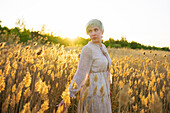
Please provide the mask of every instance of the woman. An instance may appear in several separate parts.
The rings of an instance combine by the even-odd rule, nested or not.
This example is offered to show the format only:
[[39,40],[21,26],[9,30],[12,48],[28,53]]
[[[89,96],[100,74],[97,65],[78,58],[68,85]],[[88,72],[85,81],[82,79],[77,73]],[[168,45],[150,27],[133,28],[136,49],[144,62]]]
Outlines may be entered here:
[[72,81],[69,86],[69,89],[70,97],[76,98],[75,94],[79,91],[80,91],[80,97],[78,105],[78,113],[86,113],[84,112],[93,113],[112,113],[111,109],[110,90],[109,82],[111,82],[110,70],[111,60],[108,53],[107,49],[103,43],[102,45],[102,36],[104,32],[104,29],[102,24],[100,20],[94,19],[89,21],[86,28],[86,32],[90,37],[91,41],[86,45],[83,47],[80,56],[80,58],[76,73],[75,74]]

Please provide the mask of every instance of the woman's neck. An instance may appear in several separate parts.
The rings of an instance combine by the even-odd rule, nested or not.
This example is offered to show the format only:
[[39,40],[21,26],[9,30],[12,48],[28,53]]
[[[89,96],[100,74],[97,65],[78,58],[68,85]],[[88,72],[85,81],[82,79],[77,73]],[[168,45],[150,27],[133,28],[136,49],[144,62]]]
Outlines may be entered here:
[[100,42],[92,42],[92,43],[100,46],[101,47],[102,47],[102,43]]

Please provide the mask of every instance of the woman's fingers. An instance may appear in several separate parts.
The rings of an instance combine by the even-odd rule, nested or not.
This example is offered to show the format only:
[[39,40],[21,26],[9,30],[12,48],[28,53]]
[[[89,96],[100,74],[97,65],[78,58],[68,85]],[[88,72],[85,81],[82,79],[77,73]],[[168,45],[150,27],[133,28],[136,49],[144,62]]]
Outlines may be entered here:
[[63,100],[57,105],[56,106],[58,107],[63,105],[64,104],[64,100]]

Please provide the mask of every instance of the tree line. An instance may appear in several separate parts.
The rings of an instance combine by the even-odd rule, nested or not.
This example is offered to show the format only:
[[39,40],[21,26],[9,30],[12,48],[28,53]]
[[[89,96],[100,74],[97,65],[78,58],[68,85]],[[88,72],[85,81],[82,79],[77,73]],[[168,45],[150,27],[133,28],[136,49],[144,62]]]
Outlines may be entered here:
[[[49,43],[50,44],[52,43],[67,46],[83,46],[87,44],[90,39],[91,38],[86,39],[82,37],[78,37],[75,39],[63,38],[59,36],[54,36],[53,33],[49,34],[50,33],[44,33],[45,26],[42,27],[41,31],[31,31],[28,29],[26,29],[24,23],[21,23],[21,22],[19,19],[17,23],[18,25],[18,27],[12,28],[10,29],[7,27],[6,26],[2,27],[0,23],[0,34],[1,42],[4,41],[5,41],[12,37],[10,36],[12,35],[14,39],[17,38],[18,38],[21,40],[17,43],[27,43],[31,40],[32,41],[38,41],[43,44]],[[113,48],[123,48],[140,49],[157,50],[170,51],[170,48],[168,47],[163,47],[147,46],[134,41],[130,42],[129,43],[126,39],[126,37],[122,36],[120,40],[114,40],[113,38],[109,38],[109,40],[103,41],[106,47]],[[7,38],[2,38],[5,37]],[[1,20],[0,22],[1,24]]]

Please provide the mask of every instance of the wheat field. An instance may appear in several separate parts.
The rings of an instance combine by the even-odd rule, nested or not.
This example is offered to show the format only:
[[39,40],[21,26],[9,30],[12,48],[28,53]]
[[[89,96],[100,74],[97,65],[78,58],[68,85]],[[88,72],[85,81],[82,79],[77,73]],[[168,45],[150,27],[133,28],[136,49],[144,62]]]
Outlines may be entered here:
[[[70,113],[75,113],[76,111],[79,97],[79,93],[77,94],[77,98],[70,100],[68,92],[68,86],[72,79],[76,70],[78,64],[79,58],[81,51],[81,47],[66,47],[60,46],[56,44],[49,44],[41,45],[38,40],[34,40],[30,41],[26,44],[18,43],[18,39],[10,38],[4,43],[1,39],[0,48],[0,112],[5,113],[51,113],[58,113],[62,112],[63,108],[62,106],[56,109],[56,105],[59,104],[62,99],[64,99],[65,103],[69,107],[67,111]],[[108,51],[112,60],[111,71],[113,84],[110,84],[111,95],[112,113],[124,113],[126,112],[131,113],[166,113],[170,112],[170,69],[169,65],[170,63],[170,53],[163,51],[143,50],[121,49],[108,48]]]

